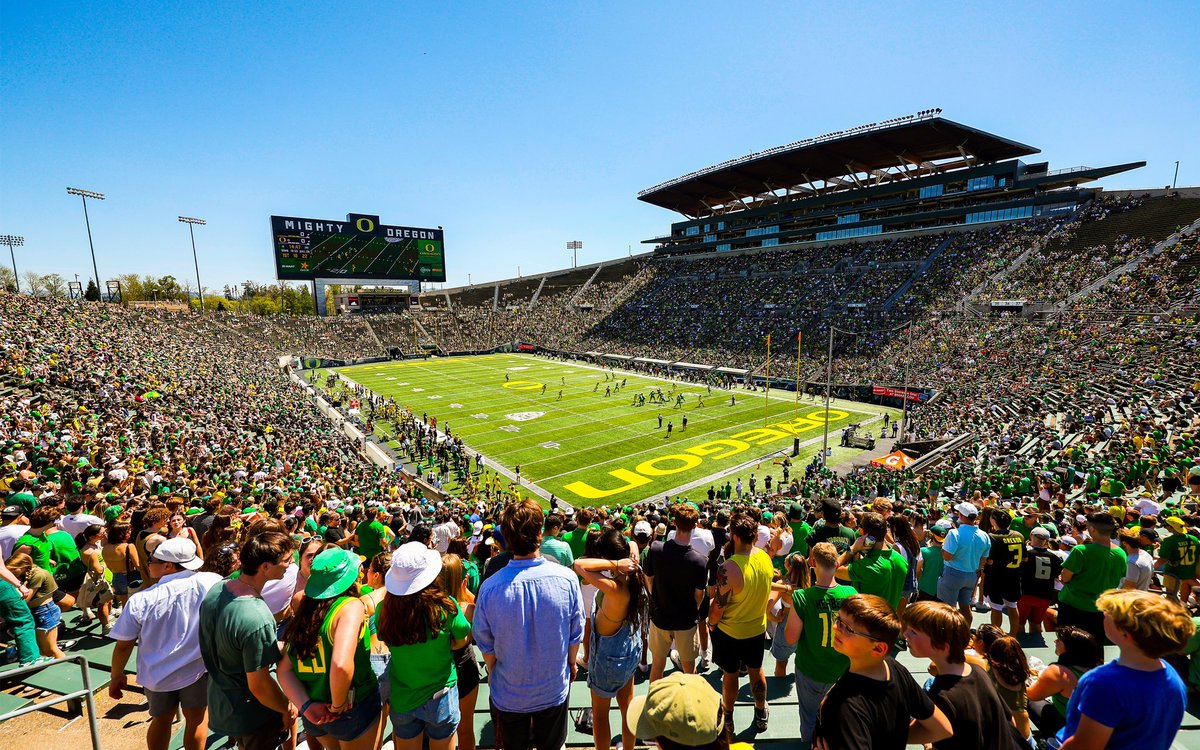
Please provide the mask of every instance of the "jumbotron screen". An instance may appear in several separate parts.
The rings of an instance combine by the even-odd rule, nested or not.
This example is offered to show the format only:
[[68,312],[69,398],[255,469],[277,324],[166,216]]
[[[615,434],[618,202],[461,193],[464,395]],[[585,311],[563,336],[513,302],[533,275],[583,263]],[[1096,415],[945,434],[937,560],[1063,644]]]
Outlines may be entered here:
[[358,279],[446,281],[442,230],[380,224],[378,216],[349,214],[345,220],[334,220],[279,216],[270,216],[278,280],[307,280],[342,277]]

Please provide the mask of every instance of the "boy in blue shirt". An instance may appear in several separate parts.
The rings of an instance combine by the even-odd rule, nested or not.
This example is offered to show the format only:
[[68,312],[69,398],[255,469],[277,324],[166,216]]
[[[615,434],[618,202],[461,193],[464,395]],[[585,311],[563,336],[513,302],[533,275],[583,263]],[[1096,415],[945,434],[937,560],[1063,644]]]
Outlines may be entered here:
[[1105,635],[1120,649],[1119,659],[1087,672],[1080,678],[1068,704],[1066,724],[1058,735],[1063,750],[1136,748],[1140,750],[1169,750],[1182,721],[1187,702],[1186,687],[1175,671],[1162,661],[1162,656],[1182,649],[1195,630],[1190,615],[1178,603],[1146,591],[1112,589],[1101,594],[1096,605],[1103,614]]

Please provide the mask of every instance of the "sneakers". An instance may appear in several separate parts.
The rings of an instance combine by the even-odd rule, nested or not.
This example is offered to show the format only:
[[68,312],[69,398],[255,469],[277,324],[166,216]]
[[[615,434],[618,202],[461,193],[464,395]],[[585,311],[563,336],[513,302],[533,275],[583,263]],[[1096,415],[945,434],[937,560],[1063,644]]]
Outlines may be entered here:
[[91,623],[96,617],[96,616],[89,607],[82,610],[82,621]]
[[754,726],[757,733],[765,732],[768,726],[769,710],[768,706],[761,709],[755,708],[754,715]]
[[682,664],[680,656],[677,650],[672,649],[669,655],[670,660],[677,670],[682,671]]
[[58,646],[61,651],[67,651],[73,648],[77,644],[77,640],[66,640],[58,642]]
[[697,669],[698,673],[703,673],[708,671],[711,665],[710,654],[707,652],[703,652],[699,660]]
[[30,661],[25,661],[20,663],[21,667],[33,666],[47,662],[54,661],[53,657],[45,656],[40,656]]

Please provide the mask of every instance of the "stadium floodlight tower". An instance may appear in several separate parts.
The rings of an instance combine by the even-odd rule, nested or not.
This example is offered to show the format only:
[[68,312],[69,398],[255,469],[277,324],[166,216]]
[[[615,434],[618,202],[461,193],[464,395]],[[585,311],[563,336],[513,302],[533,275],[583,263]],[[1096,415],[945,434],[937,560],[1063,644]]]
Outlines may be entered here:
[[90,221],[88,215],[86,202],[89,197],[95,200],[105,200],[105,195],[101,193],[93,191],[70,187],[66,187],[67,191],[69,195],[79,195],[82,199],[89,242],[98,297],[102,298],[101,284],[95,257],[94,246],[90,229]]
[[16,289],[16,293],[20,294],[19,281],[15,259],[15,254],[14,247],[19,246],[23,246],[24,240],[23,236],[9,235],[0,235],[0,243],[9,246],[14,276],[14,282]]
[[575,240],[577,241],[570,241],[566,243],[566,248],[572,251],[572,266],[573,268],[577,267],[577,251],[582,248],[583,244],[581,241]]
[[194,237],[193,225],[205,225],[206,221],[202,219],[191,217],[179,216],[178,221],[188,225],[191,241],[197,282],[197,286],[200,304],[200,309],[202,316],[205,312],[204,299],[198,267],[198,261]]

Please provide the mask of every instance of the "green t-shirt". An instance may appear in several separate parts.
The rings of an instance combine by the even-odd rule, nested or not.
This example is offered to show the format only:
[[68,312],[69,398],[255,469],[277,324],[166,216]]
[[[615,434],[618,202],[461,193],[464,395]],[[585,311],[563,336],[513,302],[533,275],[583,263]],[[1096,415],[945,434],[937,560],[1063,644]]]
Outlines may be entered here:
[[383,551],[383,540],[388,529],[377,520],[368,521],[364,520],[357,525],[356,530],[359,554],[369,560]]
[[938,581],[944,569],[944,559],[942,555],[942,549],[939,545],[923,547],[920,552],[923,563],[917,583],[918,590],[932,596],[936,596],[937,592]]
[[1099,595],[1109,589],[1117,587],[1127,571],[1127,555],[1120,549],[1091,543],[1075,546],[1062,566],[1073,573],[1071,580],[1065,584],[1059,594],[1059,601],[1083,611],[1098,612],[1096,601]]
[[803,521],[789,521],[789,525],[793,538],[793,545],[791,553],[799,553],[807,558],[809,551],[809,540],[812,530],[808,523]]
[[448,621],[447,628],[421,642],[407,645],[389,646],[390,656],[389,677],[391,685],[391,711],[399,713],[409,712],[424,704],[438,691],[456,685],[457,677],[450,641],[462,639],[470,633],[471,626],[456,601],[456,614]]
[[907,563],[903,557],[893,549],[873,550],[848,565],[851,585],[860,593],[877,595],[885,599],[893,608],[897,607],[902,594],[904,582],[908,567]]
[[573,558],[579,558],[584,556],[588,531],[587,527],[579,527],[571,531],[564,533],[561,537],[563,541],[567,543],[571,550]]
[[205,597],[200,608],[199,644],[202,658],[209,675],[208,703],[210,728],[213,732],[236,737],[249,734],[269,721],[278,719],[276,712],[263,705],[253,696],[248,687],[247,674],[275,665],[281,658],[277,643],[275,621],[267,604],[260,597],[236,596],[229,590],[230,581],[224,581],[214,586]]
[[852,586],[840,584],[827,589],[816,586],[793,592],[792,603],[796,614],[801,620],[804,626],[797,644],[795,668],[814,681],[825,683],[835,683],[849,668],[849,659],[833,648],[834,622],[843,600],[858,593]]
[[28,545],[31,549],[30,555],[35,566],[53,573],[55,565],[51,560],[52,545],[47,534],[33,535],[26,533],[17,539],[13,546],[14,551]]
[[1196,572],[1197,554],[1200,549],[1200,540],[1189,534],[1179,534],[1175,533],[1165,538],[1160,544],[1158,556],[1166,560],[1167,564],[1164,568],[1164,573],[1186,580],[1193,578]]
[[55,531],[48,534],[48,539],[52,548],[51,556],[56,565],[53,571],[56,580],[63,589],[69,592],[77,590],[86,574],[86,570],[74,541],[69,533],[62,531]]

